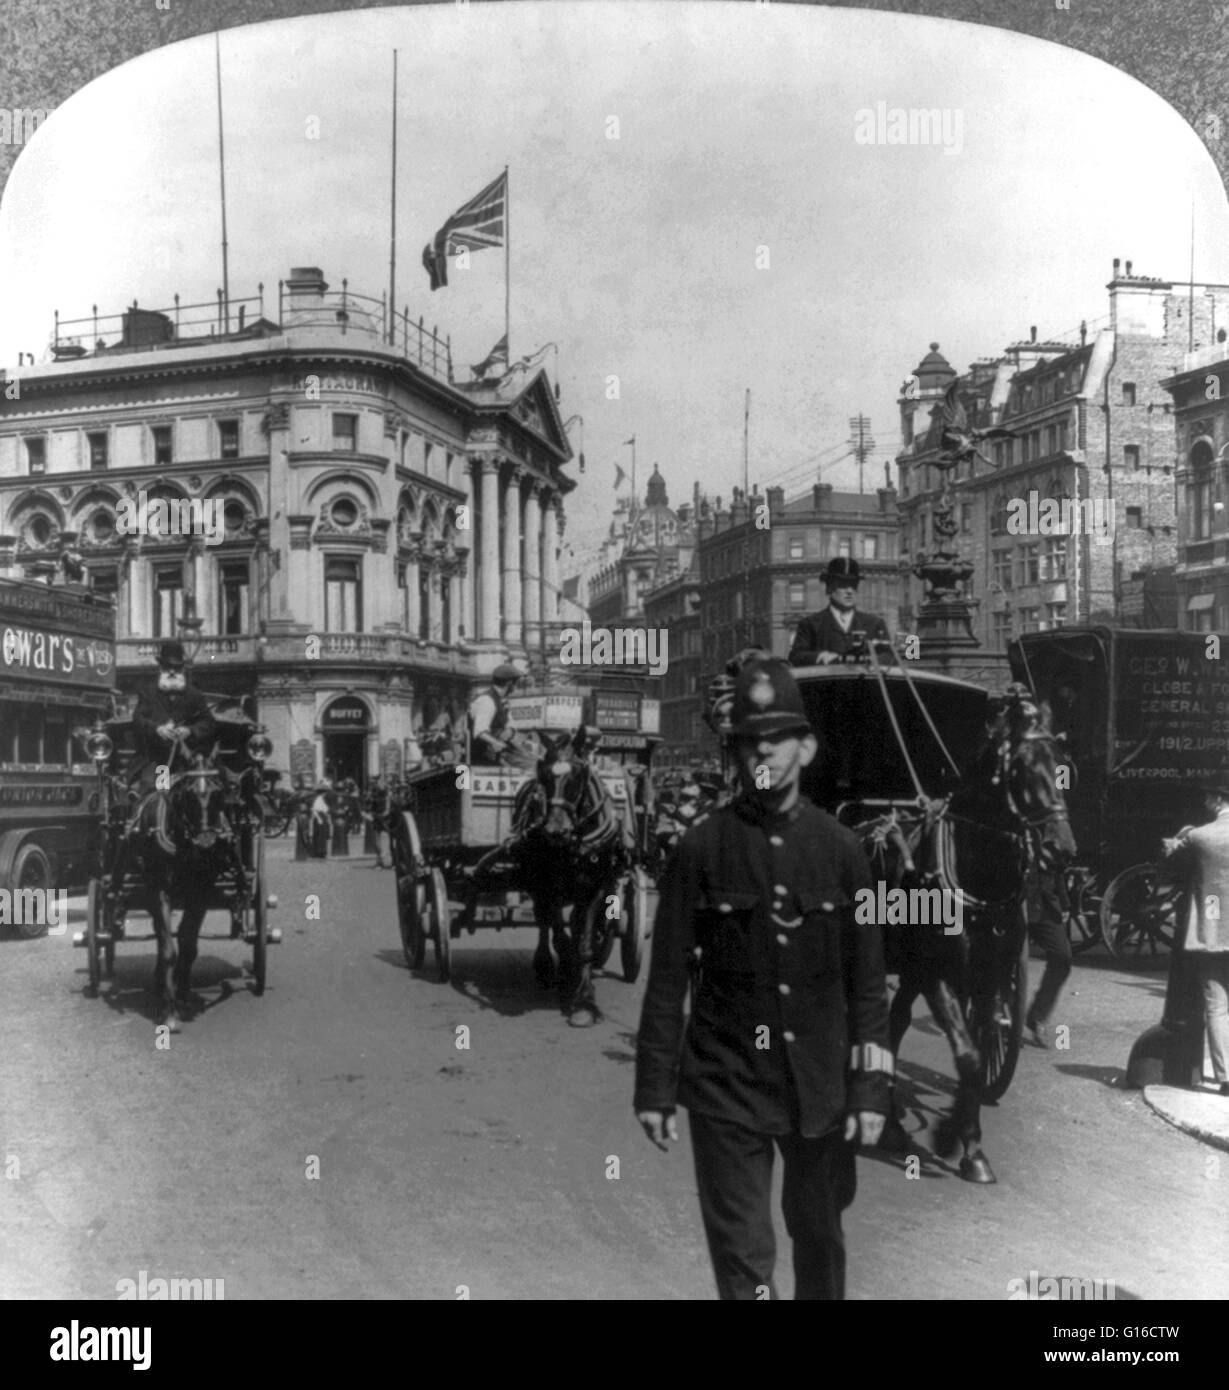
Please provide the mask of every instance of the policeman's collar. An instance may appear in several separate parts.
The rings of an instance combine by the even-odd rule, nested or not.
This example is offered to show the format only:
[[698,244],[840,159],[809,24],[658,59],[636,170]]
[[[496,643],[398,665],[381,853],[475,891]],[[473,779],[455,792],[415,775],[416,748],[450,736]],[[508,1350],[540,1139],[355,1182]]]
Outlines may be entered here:
[[738,795],[733,803],[736,813],[748,824],[758,826],[768,824],[791,824],[798,818],[805,800],[801,795],[795,803],[788,811],[782,812],[771,811],[758,797],[744,791]]

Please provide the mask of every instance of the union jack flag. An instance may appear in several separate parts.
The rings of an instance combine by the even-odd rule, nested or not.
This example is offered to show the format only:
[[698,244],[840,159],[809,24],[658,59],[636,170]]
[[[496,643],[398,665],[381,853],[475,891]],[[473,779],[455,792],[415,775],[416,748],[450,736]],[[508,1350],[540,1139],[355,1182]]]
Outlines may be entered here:
[[429,243],[423,249],[423,264],[429,275],[431,291],[447,286],[447,256],[463,248],[475,250],[504,246],[507,188],[507,175],[506,171],[454,213],[436,234],[433,244]]

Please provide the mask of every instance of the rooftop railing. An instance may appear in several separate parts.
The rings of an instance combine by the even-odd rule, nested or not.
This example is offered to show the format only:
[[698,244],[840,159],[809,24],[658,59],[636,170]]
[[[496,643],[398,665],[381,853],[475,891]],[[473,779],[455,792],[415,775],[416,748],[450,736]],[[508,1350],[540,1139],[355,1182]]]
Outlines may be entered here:
[[184,304],[176,294],[171,306],[147,309],[135,302],[118,314],[99,314],[95,304],[89,316],[62,320],[57,308],[50,352],[57,362],[125,351],[150,351],[221,340],[313,329],[359,338],[383,346],[439,380],[453,381],[450,336],[440,334],[436,325],[428,329],[422,316],[413,321],[407,308],[390,310],[387,294],[378,299],[349,291],[347,279],[342,281],[343,290],[306,296],[292,294],[285,281],[279,281],[276,322],[265,317],[264,284],[259,285],[257,296],[225,301],[220,289],[214,302]]

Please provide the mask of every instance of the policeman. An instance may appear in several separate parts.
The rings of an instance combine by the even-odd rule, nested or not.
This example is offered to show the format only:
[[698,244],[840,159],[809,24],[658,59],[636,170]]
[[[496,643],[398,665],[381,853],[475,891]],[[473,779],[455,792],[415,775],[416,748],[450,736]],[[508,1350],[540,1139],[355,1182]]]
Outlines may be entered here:
[[[783,1212],[793,1246],[797,1299],[841,1299],[845,1291],[845,1250],[840,1216],[856,1193],[854,1141],[873,1146],[882,1131],[889,1095],[888,1012],[880,927],[854,924],[855,893],[871,887],[870,867],[854,835],[800,794],[800,775],[818,752],[797,685],[784,661],[770,660],[745,666],[736,679],[731,720],[741,780],[741,794],[684,835],[663,876],[653,936],[653,954],[638,1039],[634,1109],[648,1137],[663,1150],[676,1136],[675,1104],[688,1108],[702,1216],[721,1299],[777,1298],[773,1277],[775,1253],[771,1200],[774,1145],[784,1162]],[[699,966],[689,1024],[684,1025],[684,1002],[697,947]]]
[[159,672],[155,688],[142,690],[132,717],[137,754],[129,769],[129,783],[139,782],[143,792],[155,789],[158,766],[168,765],[178,745],[179,755],[205,753],[210,749],[216,734],[216,724],[207,700],[187,679],[185,649],[179,641],[163,641],[159,648],[157,660]]
[[798,625],[789,655],[789,663],[793,666],[832,663],[855,647],[859,640],[853,634],[863,633],[867,640],[888,640],[889,635],[882,617],[856,609],[855,600],[861,577],[857,561],[847,557],[836,557],[830,561],[822,577],[829,600],[828,608],[803,619]]

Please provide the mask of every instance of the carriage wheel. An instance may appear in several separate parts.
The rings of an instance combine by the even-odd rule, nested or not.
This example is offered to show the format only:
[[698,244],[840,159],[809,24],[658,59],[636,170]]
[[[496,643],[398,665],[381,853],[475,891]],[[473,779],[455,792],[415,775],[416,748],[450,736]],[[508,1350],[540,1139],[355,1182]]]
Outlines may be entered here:
[[1138,963],[1142,958],[1146,946],[1150,960],[1173,947],[1178,909],[1183,896],[1183,887],[1169,878],[1156,864],[1141,864],[1130,867],[1115,877],[1106,890],[1102,904],[1100,921],[1102,937],[1110,954]]
[[390,829],[390,851],[393,864],[400,936],[404,956],[410,969],[421,970],[424,966],[427,934],[426,911],[426,890],[418,868],[421,856],[421,846],[414,817],[410,813],[402,812],[393,818]]
[[[605,967],[613,951],[616,939],[620,935],[622,918],[611,920],[607,912],[608,892],[599,893],[590,905],[589,911],[597,914],[592,928],[593,954],[593,968],[600,969]],[[616,892],[622,904],[622,884],[618,883],[612,891]]]
[[255,982],[254,993],[258,996],[264,995],[266,984],[268,933],[268,911],[265,876],[263,832],[256,831],[256,869],[253,887],[254,900],[253,905],[254,914],[252,943],[253,947],[253,970]]
[[93,876],[89,881],[88,891],[86,933],[87,962],[89,979],[87,994],[91,997],[97,997],[100,988],[102,968],[101,963],[101,947],[99,938],[102,931],[103,894],[101,881]]
[[1005,1094],[1013,1078],[1021,1050],[1027,1001],[1029,944],[1026,930],[1000,982],[999,1000],[1008,1017],[1000,1017],[995,995],[983,996],[974,1001],[974,1038],[981,1055],[982,1100],[993,1103]]
[[1103,898],[1098,891],[1096,877],[1086,868],[1076,866],[1067,870],[1065,881],[1068,903],[1066,926],[1073,953],[1083,952],[1100,943],[1101,939],[1100,917]]
[[648,878],[643,868],[637,865],[630,871],[622,886],[623,911],[620,938],[621,958],[624,980],[631,985],[639,976],[650,931],[648,916]]
[[435,945],[435,955],[441,983],[448,982],[451,971],[451,913],[446,883],[442,872],[437,866],[430,870],[429,907],[431,928]]

